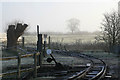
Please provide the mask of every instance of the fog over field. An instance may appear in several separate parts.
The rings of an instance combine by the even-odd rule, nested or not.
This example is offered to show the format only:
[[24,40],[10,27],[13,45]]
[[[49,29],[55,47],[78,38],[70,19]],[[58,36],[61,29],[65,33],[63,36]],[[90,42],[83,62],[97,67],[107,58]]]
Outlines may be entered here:
[[0,31],[5,32],[7,28],[8,24],[14,24],[15,21],[27,23],[29,26],[27,30],[29,32],[36,32],[36,27],[39,23],[40,29],[40,31],[45,32],[62,32],[67,33],[65,32],[70,32],[70,31],[67,26],[67,20],[72,19],[70,18],[75,18],[79,20],[80,20],[80,24],[78,28],[81,31],[87,31],[91,32],[95,31],[100,30],[101,23],[103,18],[103,14],[110,11],[115,10],[117,11],[118,4],[118,0],[90,0],[92,1],[86,0],[74,0],[66,1],[68,0],[57,1],[51,0],[48,2],[47,0],[43,1],[38,1],[29,0],[26,2],[22,1],[16,2],[15,3],[14,0],[10,2],[4,2],[4,1],[0,3],[0,14],[1,18],[0,23],[2,24],[0,24],[2,28],[0,28]]

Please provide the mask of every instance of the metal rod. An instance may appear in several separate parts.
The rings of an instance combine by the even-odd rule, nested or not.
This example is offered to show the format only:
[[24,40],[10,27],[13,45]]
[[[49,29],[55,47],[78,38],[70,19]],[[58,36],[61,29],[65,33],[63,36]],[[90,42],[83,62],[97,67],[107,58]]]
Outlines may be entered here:
[[53,56],[52,55],[51,53],[50,55],[55,63],[57,64],[57,62]]

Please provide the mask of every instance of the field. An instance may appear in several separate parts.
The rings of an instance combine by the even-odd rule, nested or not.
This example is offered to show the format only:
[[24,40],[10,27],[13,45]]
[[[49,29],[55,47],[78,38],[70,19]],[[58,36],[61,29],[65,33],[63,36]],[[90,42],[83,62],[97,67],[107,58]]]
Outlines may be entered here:
[[[52,34],[48,35],[46,40],[48,45],[48,38],[50,35],[51,48],[56,49],[56,48],[59,49],[57,48],[62,49],[60,48],[64,49],[65,47],[70,50],[84,51],[89,50],[89,51],[93,50],[98,51],[107,51],[107,47],[106,47],[105,43],[101,42],[97,42],[95,38],[97,35],[95,34]],[[37,36],[35,35],[24,35],[25,41],[25,45],[26,47],[30,46],[28,47],[32,46],[30,47],[36,47],[37,41]],[[22,39],[21,41],[22,38],[20,38],[19,40],[21,43]],[[43,36],[43,43],[44,41],[44,34]]]
[[[72,44],[78,42],[82,43],[86,43],[95,42],[96,41],[95,38],[97,35],[79,35],[81,34],[77,35],[71,34],[73,35],[69,34],[58,34],[54,35],[56,34],[50,34],[52,35],[47,35],[51,37],[51,42],[55,42],[65,44]],[[25,41],[28,43],[36,43],[37,39],[37,36],[23,36],[25,37]],[[48,42],[48,39],[47,40]]]
[[[46,35],[51,37],[51,42],[55,42],[65,44],[71,44],[79,42],[80,43],[94,43],[96,41],[95,38],[97,35],[98,34],[93,34],[89,33],[91,34],[87,33],[88,34],[48,34]],[[19,42],[22,38],[21,37],[25,37],[25,42],[28,43],[34,43],[34,45],[37,41],[37,35],[24,35],[19,38]],[[2,42],[6,41],[6,34],[5,33],[1,34],[3,33],[0,33],[0,42]],[[44,36],[43,34],[43,38],[44,40]],[[48,39],[47,40],[48,42]]]
[[[106,46],[105,47],[104,43],[97,43],[95,39],[95,38],[97,35],[90,34],[88,35],[82,35],[78,34],[80,35],[68,34],[49,34],[51,35],[47,35],[51,37],[51,48],[54,49],[58,49],[56,48],[64,50],[64,46],[65,47],[69,50],[73,51],[77,51],[90,55],[94,55],[92,56],[98,57],[104,60],[107,64],[109,68],[108,67],[109,71],[109,75],[110,73],[114,78],[118,78],[115,80],[118,80],[119,75],[118,75],[120,71],[119,67],[120,61],[120,56],[116,54],[104,52],[103,50]],[[62,63],[63,64],[75,65],[76,64],[83,64],[84,62],[84,60],[82,59],[75,59],[71,57],[62,56],[58,54],[54,54],[55,58],[56,56],[57,61]],[[30,35],[23,35],[25,38],[25,46],[28,47],[36,47],[37,40],[37,36],[35,35],[36,36]],[[12,61],[8,62],[9,61],[4,61],[2,62],[4,69],[3,71],[5,72],[7,71],[7,67],[14,66],[12,67],[16,66],[16,61]],[[22,60],[22,64],[24,64],[28,63],[28,65],[33,63],[33,58],[27,58],[29,59],[24,59]],[[3,51],[2,53],[3,57],[8,56],[13,56],[13,54],[10,55],[10,54]],[[19,44],[21,45],[20,43],[22,38],[19,38]],[[6,45],[6,41],[3,41],[5,42],[0,45],[3,45],[5,43]],[[47,38],[47,42],[48,44],[48,40]],[[43,38],[44,40],[44,37]]]
[[[46,40],[48,45],[48,38],[50,35],[51,47],[53,49],[65,49],[65,48],[69,50],[76,51],[107,51],[107,47],[106,47],[105,43],[97,42],[95,38],[97,35],[98,34],[51,34],[49,35],[48,33],[47,38]],[[26,38],[25,39],[25,47],[32,47],[36,48],[37,44],[36,46],[37,42],[37,35],[24,35],[18,39],[18,44],[21,45],[22,41],[22,37]],[[6,37],[4,33],[4,41],[1,37],[1,41],[3,41],[2,44],[2,45],[6,46]],[[44,41],[44,34],[43,36],[43,43]],[[4,55],[6,56],[5,52],[3,55],[4,57]]]

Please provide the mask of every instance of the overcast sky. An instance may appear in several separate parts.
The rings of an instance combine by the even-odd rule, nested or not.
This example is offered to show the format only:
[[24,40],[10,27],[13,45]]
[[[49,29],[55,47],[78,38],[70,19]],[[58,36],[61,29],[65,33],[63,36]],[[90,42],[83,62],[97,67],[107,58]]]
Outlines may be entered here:
[[0,3],[0,16],[2,20],[0,20],[0,23],[2,23],[2,25],[0,24],[1,28],[2,27],[0,31],[4,31],[5,30],[7,25],[10,24],[14,23],[16,20],[24,22],[28,24],[29,24],[28,32],[29,31],[35,32],[36,30],[36,25],[39,24],[41,29],[40,31],[44,32],[48,31],[61,32],[67,32],[69,31],[67,27],[67,22],[65,22],[71,18],[76,18],[80,20],[80,25],[79,29],[82,31],[87,31],[92,32],[98,30],[100,30],[100,23],[101,23],[103,18],[103,14],[115,10],[117,11],[118,4],[118,0],[78,0],[69,0],[71,1],[65,0],[57,0],[59,1],[52,0],[48,2],[47,0],[43,1],[44,0],[39,1],[35,0],[36,1],[32,0],[26,2],[22,1],[23,2],[15,2],[15,0],[14,0],[11,2],[9,2],[6,0],[6,3],[5,1]]

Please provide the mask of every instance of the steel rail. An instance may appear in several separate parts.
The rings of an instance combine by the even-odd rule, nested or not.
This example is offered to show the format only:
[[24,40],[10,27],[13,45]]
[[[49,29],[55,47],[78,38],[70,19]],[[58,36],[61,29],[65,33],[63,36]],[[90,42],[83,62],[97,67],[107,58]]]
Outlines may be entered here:
[[[78,53],[76,55],[74,54],[75,55],[71,54],[67,54],[70,56],[77,57],[77,58],[81,57],[87,59],[91,61],[91,64],[89,68],[88,66],[88,68],[84,70],[79,72],[80,73],[74,74],[72,75],[74,76],[69,77],[66,79],[64,80],[99,80],[103,78],[104,78],[105,75],[107,70],[107,64],[101,59],[88,55],[76,52]],[[99,70],[97,74],[92,77],[87,79],[86,76],[86,74],[87,76],[89,72],[92,71],[92,68],[93,70],[95,65],[96,67],[94,60],[94,59],[97,60],[99,60],[99,65],[96,66],[98,66],[102,65],[101,69]],[[56,51],[54,52],[58,52],[56,53],[61,52],[62,53],[63,52],[67,53],[66,54],[70,52],[70,51],[54,50]]]
[[[99,59],[99,58],[95,58],[96,57],[90,56],[90,55],[84,55],[89,58],[89,59],[93,61],[93,64],[94,64],[92,68],[90,68],[91,70],[88,71],[87,74],[84,74],[84,78],[80,76],[79,77],[76,77],[76,79],[73,79],[73,80],[81,80],[81,78],[82,78],[82,80],[99,80],[102,79],[106,73],[106,70],[107,70],[107,64],[102,59]],[[103,66],[102,69],[94,77],[88,78],[88,79],[86,78],[86,75],[88,75],[89,71],[92,71],[92,69],[94,69],[94,66],[96,66],[94,61],[93,58],[100,61],[99,65],[97,65],[98,66],[102,65]],[[94,71],[94,70],[93,71]]]

